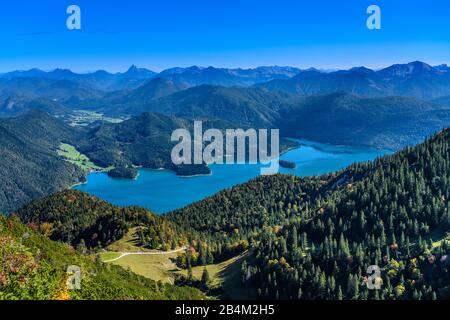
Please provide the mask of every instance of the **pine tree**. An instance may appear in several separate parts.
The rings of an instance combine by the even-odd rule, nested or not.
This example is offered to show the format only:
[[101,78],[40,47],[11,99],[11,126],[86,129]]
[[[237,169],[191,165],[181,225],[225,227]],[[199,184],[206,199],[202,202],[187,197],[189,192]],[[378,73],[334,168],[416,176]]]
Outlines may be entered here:
[[339,286],[338,289],[337,296],[337,300],[343,300],[343,295],[341,286]]
[[442,215],[441,219],[442,227],[445,228],[450,228],[450,201],[447,205],[447,209],[445,213]]
[[206,267],[203,270],[202,277],[201,281],[204,286],[207,286],[210,280],[209,272],[208,271]]

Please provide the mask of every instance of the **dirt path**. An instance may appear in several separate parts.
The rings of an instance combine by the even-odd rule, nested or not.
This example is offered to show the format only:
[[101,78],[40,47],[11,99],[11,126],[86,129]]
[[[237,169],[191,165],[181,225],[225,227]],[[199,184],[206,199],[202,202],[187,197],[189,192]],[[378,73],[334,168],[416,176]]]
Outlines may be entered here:
[[146,252],[120,252],[121,255],[118,257],[110,260],[102,261],[105,263],[113,262],[121,259],[124,257],[132,255],[167,255],[181,252],[187,250],[187,247],[184,247],[179,249],[168,251]]

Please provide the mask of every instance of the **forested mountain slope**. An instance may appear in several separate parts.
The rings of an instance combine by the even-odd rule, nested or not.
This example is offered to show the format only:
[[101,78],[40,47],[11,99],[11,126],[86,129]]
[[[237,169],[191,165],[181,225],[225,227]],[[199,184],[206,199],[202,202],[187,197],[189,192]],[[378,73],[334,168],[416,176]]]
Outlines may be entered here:
[[317,70],[306,70],[301,72],[293,78],[281,80],[274,80],[264,83],[255,86],[270,91],[278,91],[301,95],[322,94],[330,93],[338,91],[343,91],[364,96],[373,97],[391,96],[395,95],[413,97],[426,100],[430,100],[450,94],[450,74],[446,69],[433,67],[425,63],[417,61],[406,64],[396,64],[381,70],[376,71],[362,67],[358,67],[347,70],[343,70],[327,73],[321,72]]
[[[36,226],[32,224],[26,226],[14,219],[9,219],[0,215],[0,300],[142,300],[168,300],[205,299],[204,295],[199,290],[188,287],[179,287],[166,284],[160,284],[114,265],[106,265],[79,253],[67,245],[49,240],[45,235],[35,231]],[[76,286],[75,280],[77,267],[80,272],[80,290],[71,290],[68,284]]]
[[[114,166],[118,167],[137,166],[155,169],[163,168],[173,170],[179,174],[183,175],[191,172],[200,174],[211,173],[205,165],[179,166],[174,165],[171,159],[171,151],[177,142],[171,142],[171,134],[178,129],[184,129],[193,130],[193,122],[180,118],[172,116],[154,113],[144,113],[141,115],[117,124],[107,123],[101,123],[90,130],[76,144],[79,150],[83,153],[89,156],[91,160],[103,167]],[[223,125],[215,125],[211,122],[208,126],[223,127]]]
[[277,119],[277,111],[283,103],[289,96],[285,94],[278,94],[268,93],[257,89],[233,87],[229,88],[217,86],[203,85],[172,94],[164,98],[158,99],[136,107],[131,105],[125,113],[132,114],[138,114],[142,112],[159,112],[189,119],[204,120],[220,120],[229,122],[236,127],[246,127],[263,128],[272,127]]
[[[3,105],[5,101],[16,102],[29,102],[38,99],[43,99],[64,104],[67,102],[75,100],[79,102],[91,99],[98,99],[103,96],[103,92],[99,91],[84,83],[80,83],[65,79],[59,80],[37,77],[23,78],[4,79],[0,78],[0,101]],[[8,104],[0,110],[4,115],[13,115],[19,111],[17,109],[20,105],[14,105]]]
[[[323,187],[325,194],[310,210],[315,214],[310,218],[302,214],[292,219],[281,229],[264,233],[255,249],[256,263],[244,267],[245,283],[257,287],[262,297],[318,299],[448,299],[450,295],[449,259],[450,241],[441,241],[450,232],[450,148],[450,130],[446,131],[421,145],[371,163],[353,166],[335,176],[329,176]],[[382,285],[381,290],[367,290],[367,267],[377,264],[382,270],[381,277]]]
[[[149,84],[130,93],[101,101],[106,104],[102,111],[107,113],[118,114],[138,115],[142,112],[156,112],[191,120],[218,120],[226,122],[230,128],[279,128],[282,136],[308,139],[333,144],[368,146],[378,148],[399,149],[406,146],[419,143],[432,134],[450,125],[450,107],[444,104],[433,103],[414,98],[397,96],[377,97],[366,97],[342,91],[318,95],[302,96],[265,91],[253,88],[225,87],[205,85],[178,91],[172,94],[173,86],[160,79],[155,79]],[[152,99],[155,87],[168,87],[160,90],[168,94]],[[126,97],[140,97],[135,99],[130,99]]]
[[[102,112],[106,114],[128,114],[128,110],[132,108],[140,109],[143,105],[148,104],[153,100],[156,100],[170,95],[187,88],[188,87],[166,79],[156,78],[155,79],[149,80],[134,89],[127,89],[109,92],[99,99],[94,97],[91,99],[86,101],[74,100],[69,103],[73,107],[79,107],[91,109]],[[138,115],[138,113],[132,115]]]
[[83,174],[80,169],[69,163],[61,160],[56,151],[62,141],[69,142],[75,140],[74,132],[62,123],[40,111],[33,111],[16,118],[0,120],[0,212],[7,213],[28,201],[34,198],[46,195],[61,190],[69,185],[81,181]]
[[168,250],[178,248],[187,244],[185,234],[177,225],[140,207],[119,207],[82,192],[74,190],[68,190],[42,198],[33,201],[16,211],[16,215],[25,223],[35,225],[47,235],[52,240],[68,243],[75,247],[80,247],[90,249],[103,248],[120,239],[133,227],[140,227],[145,228],[150,240],[143,245],[151,249]]
[[[303,179],[287,176],[262,177],[170,214],[168,218],[197,233],[204,243],[208,243],[207,250],[200,244],[196,247],[197,253],[188,259],[189,264],[202,263],[211,255],[216,259],[220,259],[227,244],[247,240],[254,246],[254,262],[243,266],[243,285],[256,287],[261,298],[314,299],[449,299],[450,286],[449,267],[450,242],[444,240],[450,230],[450,129],[445,131],[418,146],[370,163],[356,164],[341,172],[320,177]],[[382,271],[382,289],[378,291],[367,290],[367,267],[378,264]]]
[[195,66],[185,68],[174,68],[162,71],[158,76],[163,78],[168,79],[180,84],[189,86],[210,85],[217,85],[230,87],[233,86],[248,86],[276,79],[287,79],[296,75],[301,70],[291,67],[282,67],[276,66],[270,67],[260,67],[252,69],[234,69],[207,67],[206,68]]
[[36,98],[30,99],[13,96],[3,99],[2,101],[0,97],[0,117],[11,117],[18,116],[27,112],[31,110],[39,110],[60,117],[68,116],[71,112],[70,108],[67,107],[57,101],[46,99],[48,98]]
[[280,119],[279,126],[282,130],[283,135],[291,137],[302,138],[326,143],[346,145],[358,145],[399,150],[405,146],[414,145],[450,125],[450,107],[427,102],[413,98],[397,97],[367,98],[343,92],[337,92],[330,94],[311,96],[299,99],[280,110]]

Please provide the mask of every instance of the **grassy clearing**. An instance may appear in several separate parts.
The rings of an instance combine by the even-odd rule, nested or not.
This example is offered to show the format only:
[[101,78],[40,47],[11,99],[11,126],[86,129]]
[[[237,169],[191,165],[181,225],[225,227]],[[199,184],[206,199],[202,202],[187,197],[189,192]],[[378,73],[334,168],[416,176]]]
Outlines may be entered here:
[[[157,281],[161,281],[165,283],[173,283],[173,276],[172,272],[179,271],[172,259],[177,258],[177,253],[172,254],[156,255],[129,255],[111,263],[121,266],[126,269],[129,269],[138,274]],[[115,242],[106,248],[114,255],[114,254],[118,255],[112,259],[120,256],[120,252],[149,252],[153,251],[138,246],[137,232],[138,228],[131,228],[123,238]],[[100,255],[103,261],[112,260],[105,258],[105,255]]]
[[[251,255],[247,252],[221,263],[206,266],[210,277],[210,284],[211,288],[216,289],[220,288],[223,293],[223,298],[238,299],[242,300],[255,298],[256,294],[254,290],[247,290],[241,287],[241,274],[240,272],[243,261],[252,259]],[[178,268],[174,262],[179,253],[171,253],[173,254],[155,255],[129,255],[111,263],[129,269],[138,274],[157,281],[161,281],[165,283],[172,283],[176,273],[186,275],[188,271]],[[149,252],[153,251],[141,247],[137,245],[137,232],[138,228],[132,228],[124,237],[107,247],[108,253],[102,253],[101,257],[103,261],[111,260],[120,256],[120,252]],[[193,277],[200,280],[203,272],[203,266],[193,267]]]
[[[257,293],[252,289],[246,289],[241,287],[241,275],[240,273],[242,262],[251,258],[248,252],[218,264],[208,265],[206,267],[210,276],[210,284],[211,289],[219,289],[222,293],[221,298],[242,300],[255,298]],[[179,254],[176,253],[164,255],[129,255],[111,263],[132,271],[147,278],[165,283],[173,283],[175,274],[187,275],[187,271],[176,267],[175,260]],[[204,267],[200,266],[193,268],[193,277],[198,280],[201,279]],[[113,252],[116,256],[105,253],[101,254],[102,260],[111,260],[121,254]]]
[[[111,263],[121,266],[126,269],[129,269],[138,274],[157,281],[161,281],[165,283],[173,283],[173,272],[178,271],[178,269],[172,259],[177,258],[177,253],[172,254],[156,255],[129,255]],[[131,228],[124,237],[105,248],[109,251],[100,254],[102,261],[107,261],[119,257],[121,252],[148,252],[155,251],[143,248],[138,245],[137,227],[135,228]]]
[[450,244],[450,236],[447,237],[433,242],[433,249],[439,247],[444,243]]
[[[208,271],[210,278],[210,285],[213,289],[219,287],[223,284],[224,280],[221,276],[221,273],[227,268],[241,258],[243,256],[238,256],[231,259],[218,264],[209,265],[205,266]],[[202,266],[192,267],[192,272],[194,279],[201,280],[202,275],[204,267]],[[187,277],[187,270],[180,270],[177,272]]]
[[138,240],[137,232],[138,228],[137,227],[135,228],[131,228],[124,236],[124,237],[108,246],[107,249],[108,251],[125,252],[150,252],[155,250],[150,250],[142,247],[138,245],[139,241]]
[[176,259],[177,255],[175,252],[174,254],[160,255],[132,255],[126,256],[119,260],[110,263],[121,266],[126,269],[129,269],[138,274],[156,281],[161,281],[165,283],[173,283],[173,273],[179,271],[173,260]]
[[117,252],[102,252],[99,254],[102,261],[106,261],[115,259],[121,256],[121,254]]
[[438,247],[440,246],[445,242],[450,243],[450,235],[447,234],[445,229],[438,229],[436,230],[435,230],[428,235],[429,236],[424,238],[424,240],[430,241],[431,240],[433,244],[433,249]]
[[69,144],[64,144],[64,143],[59,146],[58,154],[63,157],[69,162],[73,164],[78,166],[84,170],[89,171],[100,171],[107,170],[110,168],[104,168],[97,166],[92,162],[90,160],[86,155],[82,154],[73,146]]
[[[223,296],[222,298],[238,300],[253,299],[257,296],[255,290],[242,288],[241,283],[241,266],[243,261],[251,259],[249,252],[245,252],[245,253],[218,264],[208,265],[206,267],[210,277],[210,287],[214,289],[222,288]],[[193,276],[196,280],[201,280],[204,267],[202,266],[192,268]],[[185,270],[179,270],[177,272],[187,276],[187,271]]]
[[104,116],[103,114],[98,112],[86,110],[77,110],[73,112],[74,113],[70,116],[69,123],[72,126],[87,126],[97,121],[104,121],[112,123],[118,123],[122,122],[127,119],[123,117],[116,118]]

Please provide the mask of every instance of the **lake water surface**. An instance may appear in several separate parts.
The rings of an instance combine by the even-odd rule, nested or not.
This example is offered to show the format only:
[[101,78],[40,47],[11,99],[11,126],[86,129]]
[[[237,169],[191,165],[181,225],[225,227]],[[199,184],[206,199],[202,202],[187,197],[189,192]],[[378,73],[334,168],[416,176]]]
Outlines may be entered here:
[[[251,180],[259,175],[261,165],[239,165],[210,165],[212,172],[211,176],[185,177],[180,177],[171,171],[142,169],[137,180],[117,179],[111,178],[105,173],[93,173],[88,176],[88,180],[86,184],[76,186],[75,189],[89,193],[114,204],[123,206],[134,205],[142,206],[160,214],[174,210],[203,199],[229,187]],[[339,170],[353,163],[371,160],[388,153],[388,151],[368,149],[354,147],[327,145],[304,140],[297,140],[303,145],[299,148],[295,149],[284,154],[279,158],[297,163],[297,168],[293,170],[280,167],[280,173],[293,174],[299,176],[305,176],[318,175]]]

